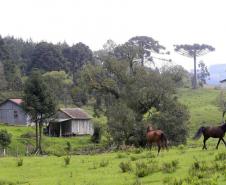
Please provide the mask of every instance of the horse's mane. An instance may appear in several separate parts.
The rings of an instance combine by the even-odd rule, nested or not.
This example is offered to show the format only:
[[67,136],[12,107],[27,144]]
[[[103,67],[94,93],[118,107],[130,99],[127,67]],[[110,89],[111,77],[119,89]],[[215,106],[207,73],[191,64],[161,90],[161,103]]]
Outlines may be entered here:
[[221,127],[225,132],[226,130],[226,123],[225,123],[221,125]]

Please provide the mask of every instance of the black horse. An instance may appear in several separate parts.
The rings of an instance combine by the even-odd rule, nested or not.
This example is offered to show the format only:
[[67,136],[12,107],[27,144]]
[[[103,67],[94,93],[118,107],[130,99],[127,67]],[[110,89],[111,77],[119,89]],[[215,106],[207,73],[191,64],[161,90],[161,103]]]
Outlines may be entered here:
[[224,143],[226,147],[226,143],[224,139],[225,134],[226,130],[226,123],[223,124],[219,126],[211,127],[200,127],[195,135],[193,139],[199,139],[203,133],[204,138],[203,143],[203,149],[207,149],[206,144],[206,142],[210,137],[215,138],[219,138],[216,148],[217,150],[218,148],[218,146],[221,140],[224,142]]

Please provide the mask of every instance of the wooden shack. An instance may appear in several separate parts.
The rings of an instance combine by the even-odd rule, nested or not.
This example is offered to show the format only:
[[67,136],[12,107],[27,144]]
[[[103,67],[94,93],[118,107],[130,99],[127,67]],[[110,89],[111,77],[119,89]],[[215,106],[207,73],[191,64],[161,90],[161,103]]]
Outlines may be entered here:
[[78,135],[92,135],[93,133],[93,126],[91,121],[92,117],[87,114],[83,109],[77,108],[62,108],[57,111],[57,112],[53,119],[49,122],[47,129],[49,136],[62,137],[62,136],[66,137]]
[[5,123],[13,125],[28,125],[32,123],[32,122],[29,116],[22,108],[22,99],[17,98],[15,99],[8,99],[1,103],[0,106],[0,123]]

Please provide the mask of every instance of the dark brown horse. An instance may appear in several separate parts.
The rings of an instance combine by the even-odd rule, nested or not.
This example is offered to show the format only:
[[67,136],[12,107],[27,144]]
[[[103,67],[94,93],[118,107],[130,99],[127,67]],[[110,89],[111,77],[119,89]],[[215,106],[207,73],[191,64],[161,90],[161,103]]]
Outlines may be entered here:
[[161,149],[161,147],[165,147],[167,150],[167,139],[165,133],[161,130],[155,130],[150,126],[148,126],[147,129],[146,136],[147,140],[147,144],[150,146],[150,150],[152,148],[152,144],[155,143],[157,144],[158,148],[158,155]]
[[211,127],[200,127],[194,137],[194,139],[199,139],[203,133],[204,138],[203,143],[203,149],[206,149],[207,151],[206,142],[210,137],[215,138],[219,138],[216,148],[217,150],[221,139],[224,143],[226,147],[226,143],[224,139],[225,134],[226,130],[226,123],[223,124],[219,126]]

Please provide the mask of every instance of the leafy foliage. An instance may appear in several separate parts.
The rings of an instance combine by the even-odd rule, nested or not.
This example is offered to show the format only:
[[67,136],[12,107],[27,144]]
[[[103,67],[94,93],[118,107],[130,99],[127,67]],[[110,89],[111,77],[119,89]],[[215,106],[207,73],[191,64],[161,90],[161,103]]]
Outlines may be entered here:
[[11,141],[12,134],[11,136],[11,134],[6,131],[8,130],[0,130],[0,145],[3,146],[1,147],[5,149],[6,148],[10,145]]
[[[42,125],[44,121],[45,121],[52,116],[53,116],[56,110],[56,105],[55,101],[54,96],[46,84],[43,78],[40,73],[36,72],[33,72],[31,76],[26,82],[25,85],[24,94],[23,101],[24,99],[23,106],[23,107],[28,114],[30,115],[31,119],[35,122],[36,126],[36,151],[38,151],[42,152],[41,147]],[[39,124],[39,136],[37,127]]]
[[195,44],[191,45],[185,44],[183,45],[175,45],[175,51],[179,53],[188,57],[192,57],[193,58],[195,56],[201,56],[206,54],[210,52],[215,50],[215,48],[209,45],[205,44]]
[[31,66],[28,67],[31,69],[40,69],[45,71],[49,71],[53,70],[55,71],[65,69],[65,62],[66,62],[64,58],[61,50],[57,47],[52,44],[45,42],[39,42],[35,47],[34,51],[32,55],[32,61]]
[[[196,67],[196,57],[204,55],[210,52],[215,51],[215,48],[209,45],[203,44],[202,45],[198,44],[189,45],[185,44],[186,45],[174,45],[175,49],[175,51],[182,55],[192,58],[194,58],[194,77],[192,83],[194,89],[198,88],[197,87],[197,77],[196,72],[197,74]],[[204,70],[205,72],[207,71],[205,70]]]
[[102,130],[100,125],[96,123],[95,125],[94,123],[94,132],[91,138],[92,142],[96,143],[100,143],[101,140]]
[[210,75],[210,74],[207,67],[203,61],[200,61],[198,65],[199,68],[197,77],[198,77],[199,82],[200,80],[200,84],[202,87],[205,83],[206,85],[206,80]]
[[176,99],[170,99],[172,100],[167,100],[160,108],[161,111],[159,112],[154,113],[151,119],[151,123],[157,128],[164,130],[167,136],[167,139],[172,143],[170,144],[175,144],[177,145],[181,143],[186,143],[186,139],[188,132],[188,130],[187,123],[190,117],[187,108],[183,105],[179,103],[176,102]]
[[[140,65],[134,65],[131,70],[131,60],[125,57],[121,58],[113,55],[110,52],[101,59],[102,64],[96,65],[86,65],[81,73],[81,77],[79,81],[79,85],[86,93],[99,100],[96,105],[95,108],[105,113],[108,119],[108,129],[113,139],[116,144],[126,144],[145,145],[145,128],[146,126],[143,120],[145,114],[149,112],[153,107],[162,114],[168,111],[170,116],[174,116],[176,118],[175,112],[171,112],[170,111],[171,107],[166,105],[171,100],[174,93],[176,85],[169,73],[162,73],[158,70],[154,70]],[[117,53],[121,52],[123,54],[126,50],[116,47]],[[186,109],[185,106],[180,112],[183,116],[185,113]],[[183,123],[186,123],[188,117],[182,116]],[[178,102],[175,100],[174,107],[176,107]],[[83,84],[86,84],[85,88]],[[168,107],[165,109],[162,107]]]

